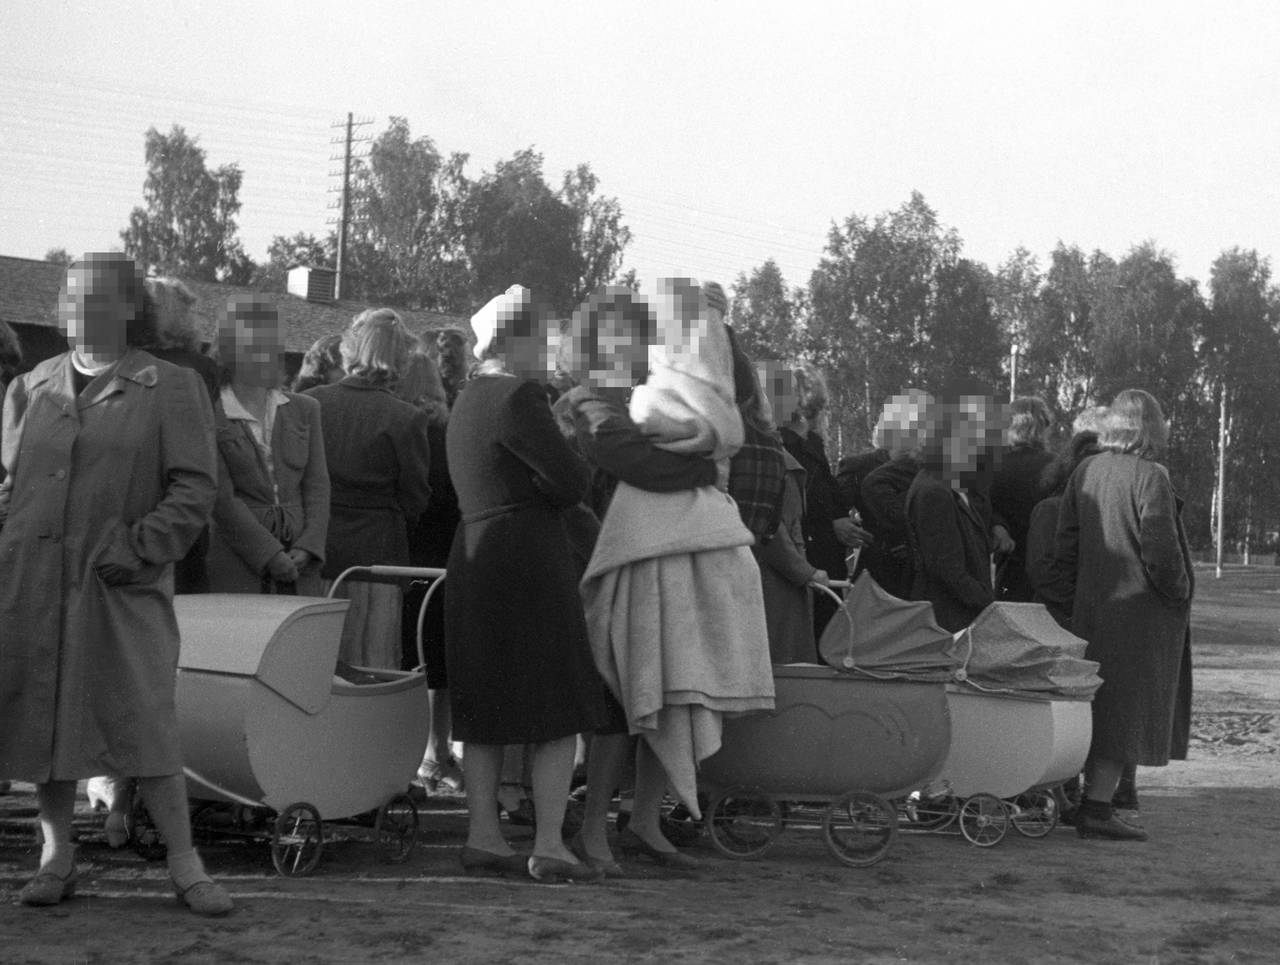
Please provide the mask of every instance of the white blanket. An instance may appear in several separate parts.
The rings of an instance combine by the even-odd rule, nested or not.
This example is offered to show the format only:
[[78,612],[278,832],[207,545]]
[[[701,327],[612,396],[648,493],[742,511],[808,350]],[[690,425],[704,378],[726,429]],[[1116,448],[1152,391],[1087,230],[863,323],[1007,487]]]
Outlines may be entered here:
[[677,794],[695,816],[700,816],[696,796],[696,765],[720,747],[721,715],[772,709],[774,692],[759,571],[749,547],[753,540],[731,499],[713,487],[670,494],[650,493],[622,483],[616,490],[581,587],[593,651],[598,668],[626,711],[631,733],[643,735],[662,762]]

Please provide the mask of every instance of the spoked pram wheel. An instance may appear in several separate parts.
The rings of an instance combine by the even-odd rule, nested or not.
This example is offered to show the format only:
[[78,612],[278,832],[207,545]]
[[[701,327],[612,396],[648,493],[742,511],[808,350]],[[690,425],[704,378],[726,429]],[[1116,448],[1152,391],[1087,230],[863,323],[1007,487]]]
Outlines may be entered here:
[[874,864],[883,858],[896,838],[898,822],[896,810],[890,802],[876,794],[863,791],[852,791],[844,794],[831,803],[824,813],[822,821],[823,838],[832,855],[844,864],[854,867],[864,867]]
[[713,800],[707,810],[705,824],[713,846],[725,856],[737,859],[755,858],[764,854],[780,834],[783,826],[783,816],[779,805],[758,789],[739,786],[724,791]]
[[1049,834],[1057,826],[1059,818],[1059,808],[1057,800],[1050,789],[1036,789],[1020,795],[1011,802],[1010,806],[1012,823],[1015,829],[1024,836],[1032,838],[1041,838]]
[[903,810],[909,823],[908,829],[926,832],[939,832],[945,830],[955,821],[959,811],[959,800],[949,793],[930,798],[919,792],[914,792],[904,801]]
[[419,824],[419,814],[416,806],[407,793],[396,795],[378,809],[374,827],[379,853],[383,860],[392,863],[402,863],[410,857],[416,847]]
[[130,816],[131,825],[130,842],[135,852],[145,860],[159,862],[167,857],[167,845],[163,836],[155,824],[140,795],[136,795],[131,805]]
[[970,843],[980,847],[990,847],[999,843],[1006,835],[1009,823],[1009,813],[1003,801],[988,793],[979,793],[965,800],[960,809],[958,818],[961,832]]
[[296,803],[290,805],[280,812],[275,820],[271,846],[272,861],[278,873],[285,876],[300,876],[309,874],[317,866],[323,847],[323,830],[318,810],[312,805],[305,803]]

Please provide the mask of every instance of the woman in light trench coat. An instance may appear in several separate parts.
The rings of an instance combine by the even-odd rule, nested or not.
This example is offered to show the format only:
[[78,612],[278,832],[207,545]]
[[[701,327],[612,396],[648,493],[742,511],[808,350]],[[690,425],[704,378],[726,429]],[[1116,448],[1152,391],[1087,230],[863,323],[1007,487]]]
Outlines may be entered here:
[[0,775],[36,782],[43,840],[40,870],[19,894],[26,905],[53,905],[74,894],[77,878],[70,833],[77,779],[103,774],[137,778],[152,817],[168,844],[169,871],[176,893],[197,914],[224,914],[232,908],[228,895],[205,874],[191,840],[174,702],[178,632],[172,604],[172,564],[183,557],[207,520],[216,492],[212,415],[205,390],[196,375],[134,348],[146,323],[142,278],[131,260],[120,254],[91,254],[69,267],[59,309],[71,349],[18,378],[6,394],[3,417],[3,462],[8,476],[0,487],[0,729]]

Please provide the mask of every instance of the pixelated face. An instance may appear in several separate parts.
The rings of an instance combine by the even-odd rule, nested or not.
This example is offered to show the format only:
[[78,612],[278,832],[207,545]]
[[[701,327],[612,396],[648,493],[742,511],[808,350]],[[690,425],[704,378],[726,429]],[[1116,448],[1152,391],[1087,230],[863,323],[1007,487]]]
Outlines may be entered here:
[[637,337],[625,313],[620,308],[607,308],[598,315],[594,342],[590,350],[588,377],[594,385],[614,389],[628,389],[644,378],[647,372],[649,346]]
[[953,405],[948,407],[949,427],[943,445],[944,462],[949,476],[957,478],[976,473],[983,455],[1000,447],[1004,436],[1005,420],[1001,405],[984,396],[963,396]]
[[517,306],[499,309],[497,322],[502,354],[507,367],[514,373],[526,379],[544,380],[554,368],[555,349],[547,325],[545,313],[523,301]]
[[227,324],[232,325],[234,379],[238,384],[268,388],[276,387],[280,381],[284,347],[279,322],[273,315],[263,317],[250,314],[239,315]]
[[87,255],[84,263],[68,270],[59,301],[59,316],[61,325],[70,344],[83,355],[117,357],[125,352],[127,328],[137,309],[126,293],[128,267],[117,262],[105,262]]
[[787,423],[800,404],[793,371],[789,366],[782,362],[774,360],[755,363],[762,389],[772,408],[775,420],[781,425]]
[[922,449],[930,433],[932,399],[922,393],[895,395],[885,403],[882,416],[882,445],[893,456]]

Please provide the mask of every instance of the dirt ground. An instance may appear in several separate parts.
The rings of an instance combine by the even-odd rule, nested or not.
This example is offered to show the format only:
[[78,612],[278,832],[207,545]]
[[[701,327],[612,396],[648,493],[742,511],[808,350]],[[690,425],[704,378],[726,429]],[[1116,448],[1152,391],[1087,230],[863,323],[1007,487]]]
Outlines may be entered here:
[[[418,849],[405,865],[380,864],[365,829],[335,827],[315,876],[289,879],[275,876],[264,844],[224,842],[203,847],[207,863],[235,895],[239,908],[226,920],[200,920],[184,911],[167,891],[164,867],[106,847],[97,818],[84,809],[78,815],[82,880],[78,896],[53,909],[23,909],[11,899],[35,867],[33,798],[28,784],[0,797],[0,896],[0,963],[165,962],[169,963],[548,962],[1001,962],[1273,963],[1280,960],[1280,568],[1231,569],[1221,582],[1202,572],[1195,613],[1196,692],[1192,760],[1138,774],[1148,844],[1083,841],[1065,827],[1038,841],[1011,833],[996,848],[978,849],[955,835],[902,834],[883,862],[862,870],[835,863],[814,829],[788,828],[765,858],[752,862],[729,861],[703,843],[691,850],[705,865],[695,876],[674,875],[641,863],[628,863],[629,878],[595,885],[554,885],[461,876],[456,857],[466,823],[460,800],[434,797],[426,804]],[[527,831],[511,828],[516,847],[528,847]]]

